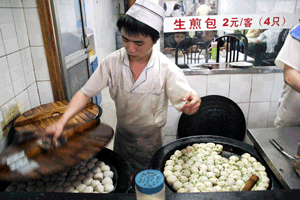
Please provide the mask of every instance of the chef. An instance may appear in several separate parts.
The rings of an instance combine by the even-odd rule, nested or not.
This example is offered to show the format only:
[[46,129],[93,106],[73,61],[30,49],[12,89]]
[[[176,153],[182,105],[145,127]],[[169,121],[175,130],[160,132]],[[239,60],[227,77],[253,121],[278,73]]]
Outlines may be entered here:
[[283,70],[284,80],[285,84],[284,84],[282,93],[280,97],[279,102],[278,108],[276,116],[274,123],[275,127],[294,126],[300,126],[300,59],[299,55],[300,51],[300,24],[293,28],[291,32],[288,34],[284,44],[276,58],[275,63],[279,68]]
[[162,28],[165,11],[158,5],[149,0],[137,0],[127,13],[118,20],[117,25],[121,33],[122,42],[124,47],[112,53],[102,60],[93,74],[83,87],[73,96],[64,114],[57,123],[47,127],[46,134],[54,134],[54,140],[61,135],[64,127],[69,120],[84,108],[91,98],[96,95],[104,88],[108,86],[111,97],[115,103],[117,115],[117,124],[114,145],[114,150],[129,162],[132,173],[135,175],[140,171],[148,168],[151,158],[158,149],[162,147],[161,129],[165,125],[167,117],[168,99],[177,110],[189,115],[193,114],[198,110],[201,100],[194,90],[190,87],[182,71],[171,61],[161,53],[152,48],[159,38],[159,34]]

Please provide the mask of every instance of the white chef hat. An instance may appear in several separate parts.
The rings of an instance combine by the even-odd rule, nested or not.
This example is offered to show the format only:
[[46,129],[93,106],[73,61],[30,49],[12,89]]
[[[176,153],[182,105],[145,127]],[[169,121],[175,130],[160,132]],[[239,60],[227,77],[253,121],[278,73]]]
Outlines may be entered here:
[[128,15],[144,23],[158,31],[160,34],[160,32],[162,28],[163,22],[165,15],[165,11],[162,7],[155,3],[149,0],[136,0],[136,1],[130,8],[126,13]]

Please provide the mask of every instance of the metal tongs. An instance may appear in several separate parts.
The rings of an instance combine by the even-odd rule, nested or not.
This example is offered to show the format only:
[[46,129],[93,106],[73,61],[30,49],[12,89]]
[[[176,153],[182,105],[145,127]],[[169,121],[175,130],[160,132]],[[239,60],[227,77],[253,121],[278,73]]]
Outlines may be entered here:
[[300,159],[298,159],[292,156],[285,151],[284,150],[274,139],[270,139],[270,142],[283,154],[288,157],[293,164],[298,175],[300,176]]

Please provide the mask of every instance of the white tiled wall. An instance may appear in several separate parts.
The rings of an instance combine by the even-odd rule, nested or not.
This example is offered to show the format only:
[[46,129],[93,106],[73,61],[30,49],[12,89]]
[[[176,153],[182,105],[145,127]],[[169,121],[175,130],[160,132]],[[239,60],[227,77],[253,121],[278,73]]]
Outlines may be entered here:
[[[270,74],[242,74],[220,75],[186,75],[187,79],[192,88],[201,96],[212,95],[219,95],[227,97],[234,101],[241,109],[245,117],[247,128],[261,128],[274,127],[273,123],[275,118],[278,104],[278,100],[282,91],[283,84],[284,82],[282,73],[274,73]],[[177,139],[176,138],[178,121],[179,121],[181,114],[171,105],[169,105],[167,122],[162,131],[163,133],[164,145]]]
[[53,102],[53,98],[45,52],[42,35],[36,0],[1,0],[0,3],[0,85],[0,135],[2,134],[2,126],[18,113],[22,113],[32,108],[45,103]]

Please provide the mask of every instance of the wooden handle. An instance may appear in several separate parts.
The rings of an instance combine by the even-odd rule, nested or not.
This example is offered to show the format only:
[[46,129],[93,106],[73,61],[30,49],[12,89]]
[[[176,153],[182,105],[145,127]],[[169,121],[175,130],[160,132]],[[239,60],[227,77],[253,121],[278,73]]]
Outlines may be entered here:
[[253,174],[247,182],[243,188],[242,191],[250,191],[257,182],[259,179],[259,177],[257,175]]

